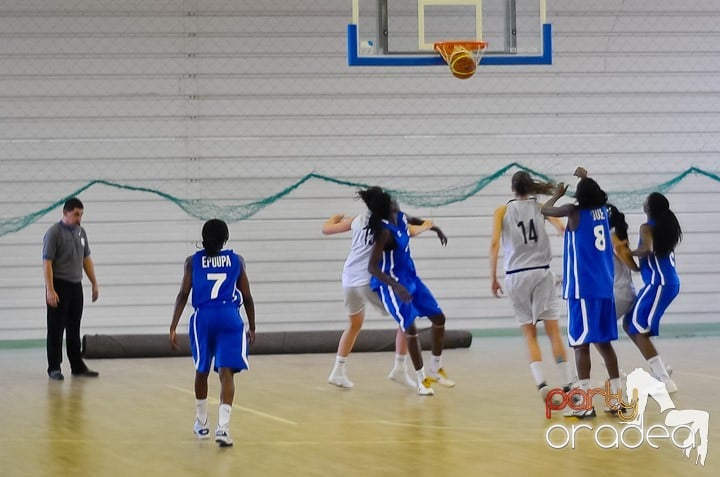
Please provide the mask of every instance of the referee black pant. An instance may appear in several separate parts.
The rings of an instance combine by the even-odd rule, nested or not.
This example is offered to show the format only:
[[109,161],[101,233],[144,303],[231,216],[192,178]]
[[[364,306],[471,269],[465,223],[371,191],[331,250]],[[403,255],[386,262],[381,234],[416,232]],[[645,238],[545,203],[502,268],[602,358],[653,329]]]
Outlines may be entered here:
[[61,369],[63,332],[66,334],[66,350],[72,373],[81,373],[88,369],[81,358],[81,349],[80,326],[84,303],[82,283],[74,283],[56,279],[52,281],[59,298],[58,306],[54,308],[47,305],[47,346],[48,372]]

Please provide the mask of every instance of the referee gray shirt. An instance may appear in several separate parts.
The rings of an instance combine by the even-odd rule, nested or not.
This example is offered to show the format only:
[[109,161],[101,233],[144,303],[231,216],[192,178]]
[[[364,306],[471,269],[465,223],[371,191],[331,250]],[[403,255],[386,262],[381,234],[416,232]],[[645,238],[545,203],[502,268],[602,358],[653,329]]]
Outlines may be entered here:
[[90,248],[85,230],[80,226],[69,226],[60,221],[49,228],[43,239],[43,260],[52,260],[53,278],[79,284],[82,280],[84,258],[90,255]]

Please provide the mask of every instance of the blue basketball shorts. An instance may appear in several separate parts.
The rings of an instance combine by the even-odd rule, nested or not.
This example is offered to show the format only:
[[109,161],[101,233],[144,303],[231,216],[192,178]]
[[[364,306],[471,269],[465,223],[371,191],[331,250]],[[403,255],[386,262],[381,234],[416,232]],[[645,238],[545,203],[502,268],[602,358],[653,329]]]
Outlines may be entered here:
[[638,294],[637,299],[633,308],[625,317],[629,334],[643,334],[648,333],[652,336],[658,336],[660,321],[666,309],[679,293],[680,287],[679,283],[670,285],[645,285]]
[[249,368],[247,356],[248,344],[243,322],[236,304],[231,306],[220,306],[202,307],[198,309],[191,315],[189,325],[189,333],[192,355],[196,371],[209,374],[211,367],[216,371],[220,368],[229,368],[236,372]]
[[436,300],[432,293],[422,281],[416,276],[412,284],[403,284],[412,293],[412,300],[409,302],[403,302],[400,297],[396,294],[392,288],[384,284],[380,285],[375,291],[379,296],[386,310],[395,320],[404,332],[409,327],[410,327],[418,317],[427,317],[442,314],[442,310]]
[[571,347],[592,343],[603,343],[617,340],[618,332],[614,298],[569,298],[567,302],[568,308],[568,342]]

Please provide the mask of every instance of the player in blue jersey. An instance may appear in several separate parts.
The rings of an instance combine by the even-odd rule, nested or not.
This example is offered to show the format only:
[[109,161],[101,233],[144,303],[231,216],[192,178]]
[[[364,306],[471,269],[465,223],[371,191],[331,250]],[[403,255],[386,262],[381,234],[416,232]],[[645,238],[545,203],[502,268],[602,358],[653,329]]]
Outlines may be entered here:
[[[416,370],[418,395],[433,395],[432,382],[449,387],[456,385],[447,375],[442,366],[442,358],[445,318],[441,308],[430,291],[416,274],[415,266],[410,254],[408,224],[421,225],[423,220],[407,216],[399,210],[396,203],[389,194],[377,186],[358,192],[371,213],[369,225],[375,239],[368,264],[368,270],[372,276],[370,286],[379,296],[386,310],[396,321],[407,336],[408,350]],[[426,376],[415,321],[419,317],[425,316],[431,321],[432,359],[428,376]]]
[[[588,178],[583,168],[578,168],[574,174],[581,178],[576,187],[576,204],[567,204],[557,207],[553,205],[566,193],[567,187],[562,183],[558,184],[556,191],[540,211],[547,217],[569,217],[563,245],[563,298],[567,300],[568,310],[568,338],[570,346],[574,348],[578,383],[583,392],[589,389],[591,364],[589,344],[594,344],[604,361],[609,375],[612,392],[617,393],[620,386],[619,372],[616,354],[612,344],[618,337],[613,288],[613,251],[608,222],[607,195],[593,179]],[[588,410],[578,410],[571,414],[577,417],[592,417],[596,413],[593,408]]]
[[[368,271],[368,262],[372,249],[374,238],[368,227],[369,213],[353,217],[347,217],[343,214],[331,216],[323,225],[322,232],[328,235],[352,231],[352,242],[350,251],[343,267],[342,282],[345,298],[345,306],[348,316],[348,324],[339,341],[334,366],[328,378],[328,383],[344,388],[352,388],[355,384],[347,377],[346,367],[349,356],[362,327],[365,315],[365,305],[370,304],[386,314],[385,310],[378,296],[370,288],[371,275]],[[387,377],[393,381],[413,387],[417,386],[415,378],[408,375],[406,370],[407,342],[403,330],[398,327],[395,339],[395,355],[394,366]],[[446,243],[447,239],[441,229],[428,220],[421,225],[409,225],[409,233],[411,237],[431,229],[436,232],[442,244]]]
[[[255,313],[253,300],[243,258],[231,250],[222,250],[230,235],[226,223],[218,219],[211,219],[205,223],[202,229],[203,249],[185,259],[183,276],[180,289],[176,297],[170,330],[170,343],[173,349],[178,349],[176,329],[191,291],[194,311],[189,321],[191,350],[196,371],[194,385],[196,400],[196,418],[193,430],[199,439],[209,438],[208,414],[207,409],[208,379],[211,367],[219,374],[221,389],[218,424],[214,440],[223,448],[234,445],[229,432],[230,417],[234,395],[234,374],[248,368],[247,347],[255,342]],[[244,304],[248,322],[247,334],[239,309]]]
[[640,257],[640,269],[644,284],[638,295],[634,308],[625,316],[623,327],[642,354],[656,378],[665,383],[669,393],[677,391],[677,386],[670,377],[667,369],[650,338],[658,335],[660,321],[666,309],[679,293],[680,282],[675,265],[674,249],[682,238],[682,231],[677,218],[670,208],[667,198],[658,192],[652,192],[644,202],[644,209],[648,221],[640,226],[640,238],[638,248],[630,253],[634,256]]

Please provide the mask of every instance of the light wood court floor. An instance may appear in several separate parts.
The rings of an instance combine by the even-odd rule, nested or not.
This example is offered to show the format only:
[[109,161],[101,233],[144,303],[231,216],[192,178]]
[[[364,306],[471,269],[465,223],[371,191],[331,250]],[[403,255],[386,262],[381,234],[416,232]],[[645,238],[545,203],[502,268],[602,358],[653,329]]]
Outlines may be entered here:
[[[453,390],[436,386],[435,397],[418,397],[413,390],[385,379],[393,359],[392,353],[359,353],[351,356],[348,373],[357,386],[352,390],[341,390],[325,383],[334,358],[331,354],[252,356],[251,371],[236,376],[236,397],[231,426],[235,447],[221,450],[211,441],[197,441],[190,430],[194,419],[193,372],[191,358],[88,361],[91,367],[101,372],[100,379],[72,378],[66,368],[64,382],[48,382],[43,348],[0,350],[0,475],[4,477],[29,476],[176,476],[393,476],[556,476],[561,475],[720,476],[720,337],[658,340],[658,344],[673,366],[680,391],[672,396],[677,408],[704,410],[710,413],[709,450],[705,466],[695,464],[695,453],[687,460],[669,439],[657,440],[657,450],[643,442],[638,448],[602,449],[594,442],[593,431],[579,431],[575,448],[552,449],[544,437],[551,424],[622,428],[617,418],[602,414],[588,422],[554,415],[550,421],[544,418],[544,406],[532,385],[520,336],[512,338],[475,338],[471,348],[446,351],[444,364],[458,384]],[[622,369],[631,369],[642,362],[628,339],[616,343]],[[217,376],[211,376],[210,425],[217,423]],[[647,422],[665,422],[655,401],[648,404]],[[593,385],[599,385],[605,374],[599,358],[594,353]],[[556,378],[555,367],[546,363],[547,377]],[[608,443],[613,431],[606,428],[601,435]],[[638,442],[638,434],[627,433],[627,441]]]

